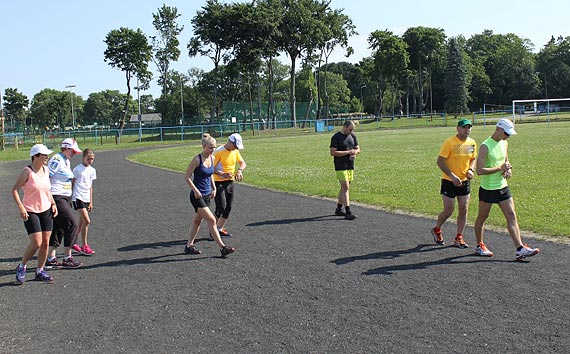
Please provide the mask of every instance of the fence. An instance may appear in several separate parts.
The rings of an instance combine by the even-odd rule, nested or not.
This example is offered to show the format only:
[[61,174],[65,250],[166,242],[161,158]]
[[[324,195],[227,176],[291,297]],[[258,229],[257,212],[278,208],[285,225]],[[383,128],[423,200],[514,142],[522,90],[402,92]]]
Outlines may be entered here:
[[190,126],[125,128],[121,130],[108,128],[104,129],[79,130],[46,132],[42,134],[31,134],[27,135],[19,133],[18,145],[30,146],[37,143],[42,143],[51,148],[57,147],[62,140],[70,137],[76,139],[80,146],[102,146],[110,144],[115,144],[139,142],[179,142],[200,140],[204,133],[208,133],[218,139],[224,138],[235,132],[246,134],[266,136],[272,135],[277,136],[294,135],[306,133],[316,133],[333,131],[343,124],[346,119],[353,119],[359,126],[359,130],[388,129],[433,126],[443,126],[447,124],[447,117],[443,114],[399,116],[384,116],[380,117],[350,114],[340,114],[336,117],[320,120],[298,120],[294,122],[289,120],[263,121],[247,121],[213,124],[207,124]]

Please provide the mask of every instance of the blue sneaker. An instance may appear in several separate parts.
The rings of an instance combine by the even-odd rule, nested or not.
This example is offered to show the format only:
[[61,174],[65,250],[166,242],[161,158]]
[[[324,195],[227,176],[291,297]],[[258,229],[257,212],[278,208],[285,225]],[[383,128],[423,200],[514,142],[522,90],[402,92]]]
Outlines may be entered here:
[[44,270],[39,271],[41,272],[36,272],[35,276],[35,280],[49,283],[53,282],[53,277],[52,277]]
[[16,282],[20,285],[24,283],[25,282],[26,272],[26,267],[20,264],[17,266],[16,273]]

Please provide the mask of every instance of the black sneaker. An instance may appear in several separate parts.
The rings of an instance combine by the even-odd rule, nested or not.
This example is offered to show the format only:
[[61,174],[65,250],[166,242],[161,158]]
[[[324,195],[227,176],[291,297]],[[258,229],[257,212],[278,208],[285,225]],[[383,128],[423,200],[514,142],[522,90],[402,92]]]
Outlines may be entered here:
[[345,219],[348,220],[353,220],[357,218],[357,216],[351,212],[347,212],[345,215]]
[[47,269],[62,269],[62,262],[59,262],[56,257],[52,261],[48,260],[46,260],[45,267]]
[[67,269],[75,269],[83,267],[83,263],[79,262],[75,262],[72,257],[68,258],[64,258],[61,264],[62,264],[62,268]]
[[236,249],[232,247],[226,246],[225,246],[221,249],[220,250],[222,258],[224,258],[228,255],[234,252],[235,252]]
[[203,253],[199,250],[195,248],[195,246],[191,245],[193,246],[185,246],[184,253],[189,254],[200,254]]
[[338,216],[344,216],[347,214],[343,211],[341,210],[343,209],[336,209],[335,211],[335,215]]

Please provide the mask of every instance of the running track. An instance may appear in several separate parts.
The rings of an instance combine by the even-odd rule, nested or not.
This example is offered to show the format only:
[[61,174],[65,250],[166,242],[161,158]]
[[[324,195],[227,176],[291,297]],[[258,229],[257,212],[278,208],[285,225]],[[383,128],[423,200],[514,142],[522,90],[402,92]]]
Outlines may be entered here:
[[[199,257],[182,254],[193,212],[187,199],[188,190],[181,174],[130,163],[124,158],[136,150],[97,152],[95,164],[99,178],[95,185],[95,208],[92,214],[91,245],[97,252],[93,257],[77,257],[87,265],[84,269],[52,271],[54,284],[34,283],[31,271],[24,286],[13,286],[14,270],[28,240],[8,190],[27,161],[0,163],[0,353],[419,353],[562,353],[570,349],[569,318],[570,285],[570,246],[535,240],[526,240],[543,252],[526,263],[514,262],[514,249],[508,235],[487,232],[488,245],[495,253],[495,258],[474,257],[473,250],[434,245],[429,232],[434,220],[388,213],[359,206],[352,206],[359,218],[352,222],[333,216],[334,202],[253,188],[242,184],[237,186],[235,206],[227,227],[236,236],[226,242],[237,249],[236,253],[222,260],[214,243],[206,241],[206,227],[200,231],[198,247],[204,252]],[[467,228],[465,241],[474,244],[473,229]],[[444,235],[454,233],[453,223],[444,226]],[[81,161],[76,156],[73,166]]]

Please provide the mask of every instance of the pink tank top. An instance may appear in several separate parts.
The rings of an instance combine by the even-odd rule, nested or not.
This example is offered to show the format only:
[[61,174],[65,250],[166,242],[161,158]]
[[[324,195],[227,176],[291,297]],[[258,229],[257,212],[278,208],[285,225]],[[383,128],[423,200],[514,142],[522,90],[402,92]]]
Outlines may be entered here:
[[[27,181],[23,185],[24,196],[22,202],[25,208],[28,212],[39,213],[46,211],[51,207],[51,185],[49,177],[49,173],[43,165],[41,171],[34,172],[30,166],[26,166],[29,172]],[[43,171],[43,175],[39,175],[42,173]]]

